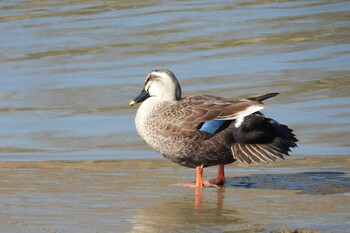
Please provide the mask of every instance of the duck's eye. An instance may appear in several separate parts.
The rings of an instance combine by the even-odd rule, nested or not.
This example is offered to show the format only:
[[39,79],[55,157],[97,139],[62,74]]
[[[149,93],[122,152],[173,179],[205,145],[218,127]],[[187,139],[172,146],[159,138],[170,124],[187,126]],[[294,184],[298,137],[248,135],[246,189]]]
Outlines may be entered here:
[[145,88],[148,84],[149,87],[150,84],[148,83],[152,82],[159,81],[161,77],[151,74],[147,77],[147,78],[145,82]]
[[151,85],[151,82],[155,79],[151,76],[150,76],[146,79],[145,83],[144,88],[147,92],[148,91]]
[[154,79],[154,77],[151,73],[146,79],[145,81],[145,85],[149,82]]

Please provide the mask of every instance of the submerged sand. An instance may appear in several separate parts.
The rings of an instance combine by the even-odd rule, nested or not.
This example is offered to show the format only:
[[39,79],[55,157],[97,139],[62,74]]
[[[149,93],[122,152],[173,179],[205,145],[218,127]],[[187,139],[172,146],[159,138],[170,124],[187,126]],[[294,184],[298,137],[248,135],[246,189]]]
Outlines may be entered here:
[[[206,188],[201,191],[174,185],[183,182],[192,182],[194,178],[194,170],[181,167],[164,160],[88,161],[8,162],[0,162],[0,232],[94,232],[273,232],[347,232],[350,227],[350,185],[349,156],[330,156],[332,157],[290,159],[279,163],[249,167],[237,164],[227,166],[227,184],[220,188]],[[204,171],[207,178],[215,177],[216,168],[209,168]]]

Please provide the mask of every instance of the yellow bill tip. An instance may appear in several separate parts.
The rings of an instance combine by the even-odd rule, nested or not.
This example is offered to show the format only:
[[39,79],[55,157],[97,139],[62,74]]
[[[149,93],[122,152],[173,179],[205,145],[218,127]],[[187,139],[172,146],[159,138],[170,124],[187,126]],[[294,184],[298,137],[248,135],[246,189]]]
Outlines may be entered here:
[[134,106],[136,103],[133,99],[130,103],[130,106]]

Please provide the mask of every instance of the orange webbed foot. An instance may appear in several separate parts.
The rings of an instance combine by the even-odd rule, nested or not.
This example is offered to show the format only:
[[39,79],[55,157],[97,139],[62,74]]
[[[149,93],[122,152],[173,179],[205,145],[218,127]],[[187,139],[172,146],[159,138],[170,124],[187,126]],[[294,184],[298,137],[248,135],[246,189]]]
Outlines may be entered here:
[[224,180],[220,179],[214,179],[207,181],[203,181],[203,185],[206,187],[211,187],[216,186],[214,187],[222,186],[224,185],[226,181],[223,179]]
[[224,185],[225,181],[226,182],[225,178],[224,169],[224,165],[219,165],[217,177],[216,179],[210,180],[209,181],[203,180],[203,166],[198,166],[196,167],[196,171],[197,175],[195,185],[194,183],[186,184],[176,184],[183,187],[199,188],[206,187],[218,187]]
[[189,183],[181,184],[183,183],[179,183],[175,185],[178,186],[189,188],[196,188],[197,187],[195,183]]
[[180,183],[175,185],[188,188],[208,188],[213,187],[217,188],[223,185],[223,183],[218,183],[212,182],[212,180],[209,181],[205,180],[202,183],[202,185],[198,185],[195,183],[188,183],[182,184]]

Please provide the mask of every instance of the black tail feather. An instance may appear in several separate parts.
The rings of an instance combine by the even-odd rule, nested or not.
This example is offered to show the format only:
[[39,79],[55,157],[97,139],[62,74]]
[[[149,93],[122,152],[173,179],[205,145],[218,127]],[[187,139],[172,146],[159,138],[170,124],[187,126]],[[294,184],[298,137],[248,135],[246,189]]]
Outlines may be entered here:
[[278,95],[280,93],[267,93],[269,94],[265,94],[260,96],[255,96],[247,98],[249,100],[262,102],[261,101],[267,100],[266,99],[274,97]]
[[298,142],[292,129],[285,125],[281,124],[274,120],[261,116],[250,116],[247,119],[238,130],[235,136],[235,142],[231,147],[232,154],[235,159],[243,163],[247,164],[265,162],[272,162],[279,158],[284,159],[284,156],[289,156],[290,148],[298,147],[297,146],[296,142]]

